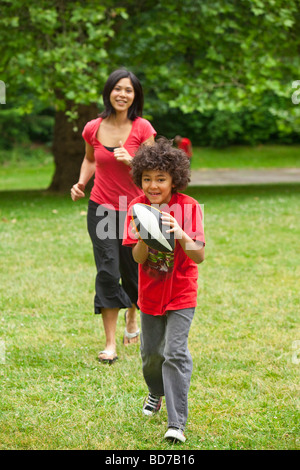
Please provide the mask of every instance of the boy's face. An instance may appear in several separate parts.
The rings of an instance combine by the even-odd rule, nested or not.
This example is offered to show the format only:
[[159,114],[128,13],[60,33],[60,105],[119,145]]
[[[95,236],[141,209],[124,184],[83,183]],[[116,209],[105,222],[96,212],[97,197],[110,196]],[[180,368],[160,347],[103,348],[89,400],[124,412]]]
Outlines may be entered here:
[[159,170],[145,170],[142,174],[142,188],[146,196],[149,200],[151,204],[167,204],[171,200],[172,194],[172,189],[174,185],[172,185],[172,178],[169,173],[164,172]]

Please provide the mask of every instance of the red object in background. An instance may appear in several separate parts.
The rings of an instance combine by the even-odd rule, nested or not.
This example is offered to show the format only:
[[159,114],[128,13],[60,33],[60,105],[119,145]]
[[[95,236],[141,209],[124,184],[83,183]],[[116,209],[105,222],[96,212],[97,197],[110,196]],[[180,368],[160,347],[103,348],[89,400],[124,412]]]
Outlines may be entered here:
[[184,151],[188,156],[190,159],[192,156],[192,145],[190,139],[184,137],[179,141],[178,142],[178,148]]

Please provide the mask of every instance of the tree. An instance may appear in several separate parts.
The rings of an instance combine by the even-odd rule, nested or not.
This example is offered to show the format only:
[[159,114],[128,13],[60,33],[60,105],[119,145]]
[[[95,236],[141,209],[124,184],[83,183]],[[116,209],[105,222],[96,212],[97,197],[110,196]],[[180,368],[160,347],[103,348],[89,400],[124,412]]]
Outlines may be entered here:
[[83,126],[88,120],[97,116],[98,105],[101,88],[109,72],[109,61],[107,57],[107,43],[114,34],[113,25],[118,15],[125,15],[124,10],[119,8],[112,8],[113,1],[108,0],[100,3],[95,0],[70,2],[63,0],[44,0],[36,4],[26,0],[7,0],[1,2],[0,37],[2,48],[0,63],[0,77],[7,85],[7,99],[25,88],[34,98],[20,99],[19,106],[20,113],[29,113],[33,108],[34,100],[38,99],[48,106],[54,106],[56,113],[53,147],[56,169],[50,189],[58,191],[69,189],[78,177],[80,163],[83,157],[84,147],[81,133]]
[[204,111],[215,109],[233,111],[251,107],[256,107],[265,93],[274,94],[274,106],[282,107],[282,97],[291,102],[292,83],[299,74],[300,56],[300,38],[298,32],[300,20],[299,0],[214,0],[188,0],[184,2],[169,0],[158,2],[154,5],[149,2],[138,3],[126,0],[122,3],[129,13],[129,19],[123,23],[122,32],[113,38],[111,45],[111,52],[115,50],[116,62],[120,59],[120,52],[127,63],[139,66],[140,73],[144,73],[147,85],[160,101],[185,112]]
[[[167,108],[178,109],[189,116],[196,111],[209,120],[213,114],[227,115],[231,122],[240,122],[240,115],[250,115],[267,120],[286,136],[300,131],[300,106],[295,105],[291,98],[297,93],[293,87],[299,78],[300,60],[300,38],[298,32],[300,21],[299,0],[213,0],[188,0],[184,2],[169,0],[157,2],[155,6],[146,0],[140,3],[126,0],[121,4],[127,9],[129,17],[111,43],[112,57],[115,50],[116,64],[120,58],[120,51],[124,61],[137,67],[148,92],[148,96],[153,97],[148,112],[157,114],[157,109],[165,116]],[[262,123],[262,128],[268,124]]]
[[[235,113],[248,109],[254,109],[264,101],[269,111],[274,114],[282,126],[298,129],[300,118],[300,108],[292,102],[293,84],[299,77],[300,38],[297,29],[300,22],[299,0],[184,0],[159,0],[155,2],[148,0],[106,0],[100,4],[93,0],[70,2],[63,0],[41,0],[38,7],[27,0],[1,1],[0,38],[5,47],[0,62],[0,79],[9,84],[7,96],[19,87],[26,85],[43,101],[53,103],[57,111],[56,131],[54,135],[54,151],[57,169],[51,189],[67,191],[76,179],[82,157],[81,125],[96,113],[99,93],[108,74],[116,67],[126,66],[139,76],[146,92],[145,111],[150,115],[159,111],[165,113],[169,108],[178,109],[185,113],[199,112],[206,113],[217,110]],[[68,144],[63,148],[63,140],[75,143],[75,153]],[[22,109],[30,112],[30,100]],[[78,139],[76,145],[72,127]],[[63,139],[69,131],[70,137]],[[66,119],[73,119],[71,125]]]

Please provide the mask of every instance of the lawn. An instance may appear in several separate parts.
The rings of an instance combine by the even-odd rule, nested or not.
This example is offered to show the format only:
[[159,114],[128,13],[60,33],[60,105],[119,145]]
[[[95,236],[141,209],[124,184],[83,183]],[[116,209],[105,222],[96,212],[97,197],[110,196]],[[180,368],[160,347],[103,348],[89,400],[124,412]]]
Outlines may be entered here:
[[[281,146],[269,145],[260,145],[252,147],[242,146],[234,146],[222,149],[206,148],[195,147],[193,152],[192,169],[207,168],[207,169],[220,168],[267,168],[300,167],[300,145]],[[50,150],[42,146],[29,147],[19,146],[10,151],[0,150],[0,167],[1,169],[0,190],[19,189],[36,189],[45,188],[50,184],[54,169],[53,159]]]
[[193,153],[192,168],[196,169],[201,168],[261,168],[300,167],[300,145],[258,145],[253,147],[247,146],[233,146],[222,149],[206,148],[195,148]]
[[[166,407],[158,416],[148,419],[142,415],[141,409],[146,390],[142,376],[138,345],[123,346],[124,317],[120,315],[117,332],[119,361],[111,366],[99,364],[96,355],[103,345],[104,336],[100,318],[92,313],[95,271],[91,247],[86,228],[87,198],[74,204],[68,196],[50,194],[43,190],[51,179],[51,162],[42,167],[47,169],[38,183],[31,173],[24,189],[22,176],[30,166],[24,164],[19,174],[11,173],[13,184],[2,183],[0,194],[0,371],[1,385],[0,406],[0,449],[53,449],[154,450],[299,449],[299,366],[300,362],[299,295],[300,254],[299,249],[299,207],[300,185],[188,188],[187,192],[205,205],[206,259],[199,267],[199,301],[191,331],[189,345],[194,363],[194,367],[189,397],[189,418],[186,431],[187,440],[184,445],[166,443],[163,439],[167,424]],[[8,168],[13,169],[10,165],[0,169],[1,180]],[[30,167],[39,174],[41,169]]]

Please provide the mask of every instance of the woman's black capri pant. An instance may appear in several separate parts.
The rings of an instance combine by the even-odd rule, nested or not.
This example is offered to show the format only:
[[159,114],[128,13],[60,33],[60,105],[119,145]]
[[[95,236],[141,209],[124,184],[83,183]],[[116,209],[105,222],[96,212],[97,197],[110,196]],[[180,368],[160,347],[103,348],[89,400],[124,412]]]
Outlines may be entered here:
[[96,314],[100,314],[102,308],[130,308],[133,304],[137,305],[138,293],[138,265],[134,260],[132,254],[132,247],[127,247],[122,245],[124,223],[126,216],[126,211],[117,211],[106,208],[89,199],[87,219],[88,230],[93,246],[94,255],[97,271],[95,287],[94,310]]

